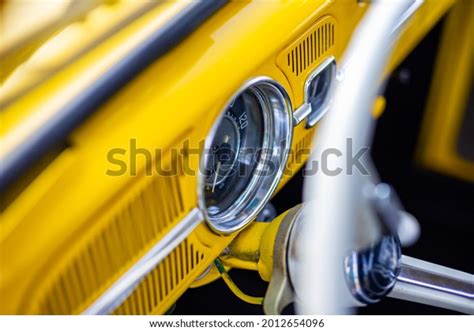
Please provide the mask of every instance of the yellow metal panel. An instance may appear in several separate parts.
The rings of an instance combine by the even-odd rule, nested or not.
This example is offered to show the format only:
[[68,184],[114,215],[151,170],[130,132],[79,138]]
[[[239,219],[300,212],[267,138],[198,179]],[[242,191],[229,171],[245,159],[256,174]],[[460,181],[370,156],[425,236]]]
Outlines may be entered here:
[[[114,0],[106,4],[92,7],[81,20],[64,26],[61,21],[50,23],[58,32],[51,35],[46,34],[48,42],[42,42],[42,38],[33,38],[22,48],[30,48],[34,50],[37,46],[41,46],[28,57],[26,61],[20,61],[24,58],[8,50],[13,44],[0,42],[0,65],[4,74],[11,71],[11,75],[3,82],[0,91],[0,109],[16,98],[48,79],[57,72],[80,57],[135,20],[157,5],[162,9],[166,9],[167,3],[159,1],[140,1]],[[25,29],[19,29],[18,26],[23,26],[18,20],[45,20],[44,15],[37,15],[37,12],[47,13],[51,5],[65,5],[68,1],[59,2],[37,1],[34,6],[31,1],[7,1],[11,9],[6,8],[2,14],[4,22],[0,28],[12,27],[8,29],[13,33],[24,33]],[[15,8],[18,4],[28,12],[26,14]],[[14,63],[21,63],[20,67],[15,68]],[[11,62],[10,66],[4,62]],[[8,56],[3,55],[8,52]]]
[[460,0],[449,15],[443,33],[438,58],[425,114],[417,153],[420,163],[425,167],[465,180],[474,182],[474,163],[462,158],[457,151],[457,142],[466,106],[469,91],[474,75],[474,39],[472,35],[474,28],[474,2],[470,0]]
[[308,30],[282,51],[277,57],[277,65],[282,70],[292,86],[295,101],[299,105],[303,100],[303,94],[304,86],[307,76],[327,58],[338,54],[336,47],[339,44],[336,39],[339,34],[339,28],[334,18],[330,16],[325,16],[319,20]]
[[[97,297],[191,208],[196,206],[196,176],[186,173],[179,177],[181,195],[177,194],[176,185],[154,173],[145,177],[147,166],[158,163],[156,159],[137,158],[137,175],[107,176],[111,166],[107,156],[111,150],[119,148],[127,152],[123,159],[129,170],[131,163],[128,158],[132,140],[141,148],[152,151],[158,148],[168,152],[174,147],[181,148],[183,141],[188,141],[190,149],[199,149],[210,128],[232,94],[248,79],[258,76],[267,76],[277,80],[288,90],[294,109],[302,104],[301,75],[297,83],[277,66],[277,57],[297,40],[315,29],[323,17],[333,17],[336,31],[334,54],[339,59],[358,21],[366,10],[354,0],[323,1],[232,1],[171,51],[156,61],[126,85],[69,137],[68,146],[2,213],[0,221],[0,259],[2,271],[0,275],[0,314],[49,312],[60,313],[78,313]],[[158,7],[141,16],[52,75],[4,108],[0,114],[2,122],[1,135],[6,134],[35,111],[47,108],[52,99],[61,101],[70,95],[71,88],[88,73],[99,73],[107,68],[107,62],[118,50],[131,44],[151,26],[157,26],[171,9]],[[116,311],[120,313],[163,313],[212,262],[235,236],[218,236],[202,223],[183,244],[140,284],[138,290]],[[424,16],[431,20],[421,27],[411,24],[403,36],[413,41],[399,44],[392,63],[399,63],[448,6],[451,1],[429,1],[425,6]],[[292,148],[302,150],[310,146],[314,129],[308,131],[301,124],[295,130]],[[184,276],[181,255],[192,244],[199,253],[186,261],[189,272]],[[298,170],[307,156],[296,153],[290,160],[289,169]],[[167,181],[161,194],[148,194],[147,188],[154,183]],[[154,198],[155,207],[169,213],[154,220],[149,198]],[[188,153],[189,165],[196,170],[199,164],[199,153]],[[184,206],[173,213],[180,195]],[[285,175],[279,187],[292,177],[291,173]],[[169,6],[176,2],[164,2]],[[114,256],[107,256],[113,250]]]
[[403,60],[427,33],[440,19],[450,8],[457,0],[425,0],[416,14],[409,20],[404,28],[404,31],[397,42],[385,71],[385,75],[389,75]]
[[209,247],[205,247],[197,240],[195,235],[191,235],[176,248],[161,264],[145,277],[131,296],[119,307],[115,310],[114,314],[162,314],[166,312],[185,290],[189,287],[191,282],[200,275],[200,270],[212,263]]

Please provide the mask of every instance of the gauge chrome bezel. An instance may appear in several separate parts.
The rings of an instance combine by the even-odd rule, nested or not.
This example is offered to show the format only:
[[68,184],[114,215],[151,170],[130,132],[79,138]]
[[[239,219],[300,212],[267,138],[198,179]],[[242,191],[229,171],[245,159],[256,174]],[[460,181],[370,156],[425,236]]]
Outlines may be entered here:
[[[249,80],[240,88],[232,96],[222,109],[205,140],[204,151],[200,160],[200,170],[197,177],[197,187],[198,205],[207,223],[212,230],[220,234],[231,234],[245,227],[255,218],[272,196],[279,183],[286,166],[293,136],[292,109],[291,101],[287,92],[283,86],[275,80],[265,76],[261,76]],[[256,96],[259,102],[263,117],[264,129],[262,148],[272,152],[269,154],[265,153],[265,158],[260,158],[256,166],[255,172],[261,172],[269,161],[278,165],[274,176],[259,176],[253,173],[253,177],[239,198],[232,205],[216,215],[211,216],[208,212],[205,199],[205,191],[206,179],[202,169],[204,169],[209,156],[205,151],[211,150],[214,137],[227,109],[238,96],[248,90]]]

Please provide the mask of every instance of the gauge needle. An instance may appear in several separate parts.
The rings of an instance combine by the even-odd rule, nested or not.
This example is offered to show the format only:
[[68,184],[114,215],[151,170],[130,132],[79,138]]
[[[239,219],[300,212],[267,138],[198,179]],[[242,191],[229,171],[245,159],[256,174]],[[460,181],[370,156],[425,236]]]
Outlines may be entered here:
[[[221,163],[222,162],[218,161],[215,173],[212,189],[212,193],[214,193],[216,182],[217,182],[218,174],[220,170]],[[230,136],[229,135],[225,135],[224,139],[224,143],[228,143]]]
[[214,178],[212,189],[212,193],[214,193],[215,187],[217,180],[218,175],[220,168],[221,163],[220,160],[217,164],[217,165]]

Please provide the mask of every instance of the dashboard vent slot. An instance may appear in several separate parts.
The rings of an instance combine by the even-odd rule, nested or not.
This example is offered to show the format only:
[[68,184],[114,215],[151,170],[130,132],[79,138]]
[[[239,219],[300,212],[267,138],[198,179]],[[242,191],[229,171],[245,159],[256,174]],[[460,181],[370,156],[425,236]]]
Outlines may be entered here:
[[[95,224],[100,224],[100,228],[92,233],[90,237],[85,238],[79,249],[71,254],[71,257],[65,259],[66,264],[58,268],[58,274],[40,297],[37,309],[39,314],[73,314],[80,313],[86,308],[126,270],[130,267],[147,251],[178,223],[186,214],[190,208],[183,197],[182,182],[185,178],[179,170],[175,176],[165,176],[141,177],[135,185],[125,190],[124,196],[108,209],[106,214]],[[185,256],[179,259],[187,259],[186,255],[196,254],[193,248],[181,247],[178,252],[186,249]],[[169,280],[171,286],[178,280]]]
[[325,16],[321,18],[306,31],[285,48],[282,52],[278,54],[276,61],[278,66],[283,72],[288,79],[294,91],[300,91],[308,75],[323,61],[330,56],[337,56],[338,27],[334,18],[330,16]]
[[305,163],[310,152],[314,131],[315,130],[305,130],[306,132],[297,142],[294,147],[291,151],[288,159],[287,168],[292,171],[296,171]]
[[121,306],[117,308],[114,314],[123,315],[133,315],[154,314],[162,312],[163,308],[168,309],[166,308],[175,301],[170,298],[175,297],[180,288],[186,288],[181,285],[188,279],[189,274],[195,270],[205,258],[205,255],[189,238],[184,241],[150,273],[143,279],[134,291]]
[[287,65],[291,70],[292,73],[298,76],[303,72],[328,51],[335,43],[334,28],[334,24],[327,22],[320,26],[309,34],[287,54]]

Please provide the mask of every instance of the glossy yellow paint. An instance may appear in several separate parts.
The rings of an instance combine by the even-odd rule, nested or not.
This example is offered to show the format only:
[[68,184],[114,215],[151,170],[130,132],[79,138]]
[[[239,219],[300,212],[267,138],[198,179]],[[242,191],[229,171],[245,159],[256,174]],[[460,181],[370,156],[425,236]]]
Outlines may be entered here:
[[472,33],[474,29],[474,2],[469,0],[460,0],[449,15],[443,33],[431,88],[424,119],[417,153],[420,164],[427,168],[453,176],[463,180],[474,182],[474,163],[463,158],[457,151],[457,141],[466,109],[466,105],[474,75],[474,39]]
[[[291,209],[277,216],[272,222],[252,222],[245,230],[240,232],[221,255],[219,258],[226,269],[234,268],[257,271],[260,277],[265,281],[270,281],[273,270],[273,256],[277,235],[281,224]],[[193,286],[201,286],[209,283],[219,278],[220,274],[212,270],[199,279]]]
[[[354,0],[317,0],[311,1],[232,1],[197,29],[193,34],[127,84],[69,137],[68,145],[2,213],[0,223],[0,313],[79,313],[90,304],[155,242],[161,238],[197,202],[195,175],[185,174],[179,177],[180,196],[173,190],[164,191],[156,198],[158,207],[182,201],[183,208],[174,215],[168,214],[169,224],[152,239],[145,235],[134,237],[121,228],[118,235],[112,231],[115,220],[145,228],[149,217],[138,197],[151,198],[146,193],[152,182],[165,180],[155,173],[151,176],[145,176],[147,163],[144,158],[137,158],[137,175],[107,176],[107,171],[112,167],[107,158],[108,151],[118,147],[130,153],[130,143],[133,138],[138,147],[151,151],[163,149],[167,165],[172,161],[171,148],[181,148],[185,140],[189,141],[189,148],[197,149],[231,95],[249,79],[258,76],[268,76],[280,82],[289,93],[294,109],[302,104],[301,85],[294,85],[277,65],[277,56],[321,19],[330,15],[336,23],[337,46],[332,55],[339,59],[365,9]],[[170,12],[168,7],[157,7],[112,34],[66,66],[56,69],[52,74],[2,109],[2,135],[7,134],[34,112],[47,106],[51,100],[63,100],[69,96],[76,82],[96,68],[98,63],[130,44],[148,28]],[[181,268],[175,257],[158,267],[154,275],[147,278],[117,312],[122,313],[164,313],[235,237],[216,235],[203,223],[193,233],[188,242],[200,253],[189,273],[179,280],[174,278],[171,293],[160,301],[147,302],[145,292],[164,288],[159,277]],[[398,45],[387,71],[391,71],[449,7],[451,0],[429,0],[423,7],[423,13],[417,14],[410,25]],[[102,235],[109,248],[94,248],[91,253],[101,261],[112,261],[109,269],[102,265],[95,266],[104,274],[102,283],[92,274],[85,277],[81,271],[90,272],[89,259],[80,260]],[[301,125],[294,130],[293,149],[310,148],[314,130],[307,130]],[[302,165],[306,158],[306,154],[293,152],[288,168],[293,171],[285,174],[280,184],[280,189]],[[130,255],[121,251],[120,242],[130,240],[129,246],[141,246]],[[193,169],[198,169],[199,159],[198,153],[189,153],[186,157]],[[107,251],[115,251],[113,257],[99,256]],[[322,58],[308,67],[308,73],[321,62]],[[113,267],[113,261],[124,261],[119,269]],[[90,27],[87,32],[94,35],[94,30]],[[154,159],[147,164],[156,164],[158,160]],[[174,2],[163,2],[169,7]],[[133,215],[126,214],[132,207]],[[108,68],[106,63],[98,69]],[[46,307],[54,303],[56,308]],[[157,225],[164,221],[157,219]]]
[[378,119],[382,115],[385,110],[386,104],[386,100],[384,96],[378,96],[375,101],[374,104],[372,111],[372,116],[376,119]]
[[257,270],[257,265],[260,253],[260,244],[265,233],[266,233],[269,223],[257,222],[253,222],[232,241],[226,251],[221,257],[222,262],[227,266],[240,269]]

